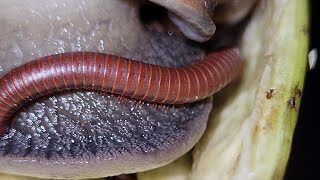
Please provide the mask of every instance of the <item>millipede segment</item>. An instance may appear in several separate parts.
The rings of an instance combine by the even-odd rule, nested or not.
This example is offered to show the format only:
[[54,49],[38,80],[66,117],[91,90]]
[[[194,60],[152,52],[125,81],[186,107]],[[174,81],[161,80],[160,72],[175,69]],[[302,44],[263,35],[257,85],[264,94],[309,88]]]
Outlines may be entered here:
[[242,59],[238,48],[229,48],[223,50],[217,51],[210,54],[202,60],[195,63],[188,67],[174,68],[170,68],[158,66],[107,54],[87,52],[74,52],[48,56],[32,61],[17,68],[11,71],[0,79],[0,134],[4,133],[6,128],[15,112],[25,104],[32,100],[55,92],[73,89],[95,90],[104,91],[135,99],[163,104],[180,104],[189,103],[201,100],[210,96],[224,87],[238,75],[242,68]]

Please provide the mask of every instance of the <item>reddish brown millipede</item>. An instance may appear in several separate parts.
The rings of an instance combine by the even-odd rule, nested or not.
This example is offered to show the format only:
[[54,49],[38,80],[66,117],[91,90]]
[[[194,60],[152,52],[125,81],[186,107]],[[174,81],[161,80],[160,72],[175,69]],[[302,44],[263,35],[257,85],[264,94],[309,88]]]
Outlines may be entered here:
[[188,103],[200,100],[210,96],[221,89],[239,74],[242,66],[242,60],[238,48],[230,48],[219,51],[210,54],[202,60],[188,67],[176,68],[166,68],[120,57],[101,53],[81,52],[67,53],[48,56],[32,61],[17,68],[5,75],[0,80],[0,135],[4,133],[10,121],[10,117],[22,106],[26,103],[41,96],[47,95],[54,92],[72,89],[84,89],[105,91],[123,96],[141,100],[165,104],[181,104]]

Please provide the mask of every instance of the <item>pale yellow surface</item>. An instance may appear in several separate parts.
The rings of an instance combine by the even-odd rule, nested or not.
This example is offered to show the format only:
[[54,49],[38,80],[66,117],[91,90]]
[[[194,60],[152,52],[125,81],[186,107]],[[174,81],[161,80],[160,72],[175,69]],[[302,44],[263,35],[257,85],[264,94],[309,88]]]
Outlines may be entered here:
[[[26,177],[22,176],[11,175],[0,173],[0,180],[50,180],[48,179],[42,179],[30,177]],[[104,178],[99,178],[101,179],[91,179],[94,180],[104,180]]]
[[187,180],[189,179],[189,175],[191,168],[192,159],[191,154],[187,154],[166,166],[152,170],[144,172],[138,173],[138,179],[141,180],[151,180],[149,179],[156,180]]

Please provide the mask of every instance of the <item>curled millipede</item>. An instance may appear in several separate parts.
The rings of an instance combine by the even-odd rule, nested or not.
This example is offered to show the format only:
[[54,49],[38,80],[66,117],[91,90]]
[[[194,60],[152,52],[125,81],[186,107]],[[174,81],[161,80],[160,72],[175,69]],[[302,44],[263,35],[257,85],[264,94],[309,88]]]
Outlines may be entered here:
[[142,62],[111,55],[99,53],[81,52],[66,53],[48,56],[32,61],[13,70],[0,79],[0,135],[4,133],[14,113],[26,103],[41,96],[44,96],[59,91],[74,89],[98,90],[118,94],[123,96],[146,101],[164,104],[181,104],[188,103],[200,100],[210,96],[221,89],[238,75],[242,66],[242,60],[238,48],[231,48],[218,51],[210,54],[202,60],[188,67],[174,68],[169,68],[148,64]]

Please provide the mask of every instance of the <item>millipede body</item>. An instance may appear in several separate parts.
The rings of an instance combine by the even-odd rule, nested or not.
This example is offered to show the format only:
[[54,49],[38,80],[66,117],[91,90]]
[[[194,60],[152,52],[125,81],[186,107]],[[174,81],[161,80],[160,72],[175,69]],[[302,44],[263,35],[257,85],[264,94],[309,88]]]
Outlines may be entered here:
[[48,56],[32,61],[17,68],[11,71],[0,79],[0,135],[4,133],[14,113],[26,103],[41,96],[60,91],[74,89],[98,90],[112,93],[140,100],[165,104],[180,104],[189,103],[200,100],[210,96],[221,89],[238,75],[242,68],[242,58],[237,48],[230,48],[218,51],[210,54],[203,59],[187,67],[171,68],[158,66],[116,56],[101,53],[81,52],[66,53]]

